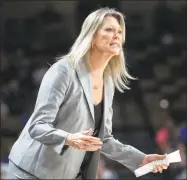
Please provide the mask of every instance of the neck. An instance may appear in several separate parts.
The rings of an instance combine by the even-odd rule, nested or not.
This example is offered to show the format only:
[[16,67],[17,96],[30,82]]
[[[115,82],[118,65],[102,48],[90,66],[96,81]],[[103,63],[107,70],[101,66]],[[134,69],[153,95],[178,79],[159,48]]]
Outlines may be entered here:
[[91,65],[91,71],[94,71],[95,74],[98,74],[103,75],[105,69],[108,63],[112,57],[111,55],[105,54],[98,52],[97,53],[92,50],[90,54],[89,60]]

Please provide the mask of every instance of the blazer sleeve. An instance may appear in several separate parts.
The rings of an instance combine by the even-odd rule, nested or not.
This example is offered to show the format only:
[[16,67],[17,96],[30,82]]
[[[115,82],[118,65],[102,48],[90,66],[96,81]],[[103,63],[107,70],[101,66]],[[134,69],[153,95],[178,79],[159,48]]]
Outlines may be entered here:
[[112,120],[113,112],[112,108],[110,108],[109,115],[105,125],[105,129],[103,143],[103,148],[101,149],[101,153],[105,155],[109,158],[118,162],[122,164],[132,171],[132,172],[137,168],[139,167],[145,156],[145,154],[132,146],[124,144],[123,144],[114,138],[112,134]]
[[44,76],[44,77],[41,83],[38,94],[34,111],[30,119],[31,122],[28,130],[31,137],[37,141],[41,142],[43,144],[53,148],[58,154],[62,154],[62,149],[64,146],[68,132],[66,132],[60,129],[56,129],[54,126],[56,116],[63,101],[65,97],[67,89],[68,89],[69,79],[68,71],[67,67],[66,67],[58,62],[49,68],[49,69]]

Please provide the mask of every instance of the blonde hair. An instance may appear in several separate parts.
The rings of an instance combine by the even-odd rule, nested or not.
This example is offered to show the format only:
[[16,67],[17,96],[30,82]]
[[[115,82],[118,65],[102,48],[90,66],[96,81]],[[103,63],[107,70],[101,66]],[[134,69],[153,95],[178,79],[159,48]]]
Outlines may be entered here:
[[[60,58],[68,58],[70,61],[73,68],[78,68],[79,63],[83,58],[84,60],[86,56],[91,48],[92,44],[92,40],[94,35],[98,29],[102,24],[105,17],[107,16],[111,16],[115,17],[118,21],[122,29],[122,42],[124,45],[125,41],[125,23],[123,14],[113,9],[107,8],[102,8],[95,11],[88,15],[83,24],[79,35],[75,41],[69,52],[69,53],[62,57]],[[112,57],[105,69],[104,72],[104,77],[111,75],[115,86],[119,91],[123,92],[124,89],[130,89],[128,86],[129,83],[128,79],[135,79],[128,73],[127,69],[123,50],[121,50],[119,55]]]

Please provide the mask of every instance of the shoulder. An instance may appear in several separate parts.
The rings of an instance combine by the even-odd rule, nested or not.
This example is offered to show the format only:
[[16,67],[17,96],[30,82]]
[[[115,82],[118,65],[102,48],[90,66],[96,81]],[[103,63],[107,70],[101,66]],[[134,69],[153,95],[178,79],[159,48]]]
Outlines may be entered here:
[[49,68],[57,70],[60,72],[64,72],[68,73],[68,72],[72,71],[72,66],[71,68],[70,61],[67,59],[61,59],[57,61]]
[[48,74],[53,74],[51,75],[58,74],[58,76],[66,76],[66,78],[70,78],[71,75],[73,71],[72,65],[71,67],[70,62],[68,59],[61,59],[57,61],[51,66],[50,67],[48,70]]

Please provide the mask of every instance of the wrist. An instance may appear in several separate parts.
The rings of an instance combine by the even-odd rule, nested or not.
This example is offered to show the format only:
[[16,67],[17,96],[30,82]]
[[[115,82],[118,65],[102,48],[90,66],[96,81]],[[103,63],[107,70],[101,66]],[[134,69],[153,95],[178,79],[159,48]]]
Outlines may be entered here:
[[67,135],[65,145],[71,146],[72,142],[71,144],[72,140],[72,134],[68,134],[68,137]]

